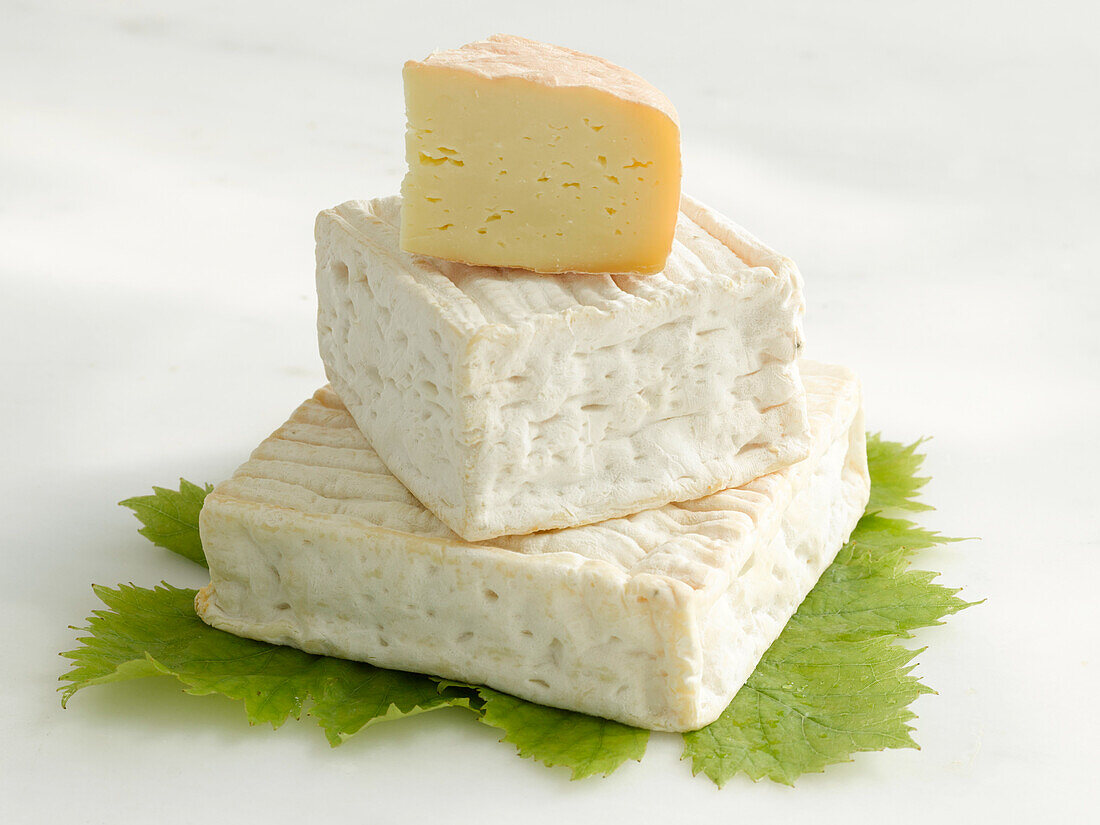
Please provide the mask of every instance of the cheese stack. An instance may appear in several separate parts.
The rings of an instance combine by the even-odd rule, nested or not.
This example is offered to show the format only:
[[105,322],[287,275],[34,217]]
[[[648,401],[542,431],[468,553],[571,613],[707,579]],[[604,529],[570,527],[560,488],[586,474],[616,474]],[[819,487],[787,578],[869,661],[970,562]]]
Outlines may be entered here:
[[846,369],[801,361],[803,298],[797,267],[715,211],[680,193],[679,125],[670,103],[640,78],[600,59],[518,38],[496,37],[406,65],[408,172],[401,197],[349,202],[321,213],[316,223],[319,344],[331,385],[307,401],[206,499],[200,523],[212,580],[195,601],[203,620],[231,632],[311,651],[485,684],[533,701],[661,730],[698,729],[720,714],[851,532],[869,495],[859,384]]

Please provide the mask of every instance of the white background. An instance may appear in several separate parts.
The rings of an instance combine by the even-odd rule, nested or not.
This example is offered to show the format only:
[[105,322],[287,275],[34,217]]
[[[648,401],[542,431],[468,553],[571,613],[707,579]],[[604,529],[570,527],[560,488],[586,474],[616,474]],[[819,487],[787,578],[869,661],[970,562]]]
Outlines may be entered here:
[[[919,822],[1082,817],[1096,802],[1098,505],[1100,178],[1099,20],[1092,3],[699,3],[585,2],[525,3],[27,2],[0,0],[0,430],[3,557],[0,584],[0,822],[132,822],[477,821],[708,821]],[[500,31],[523,34],[603,55],[638,72],[668,93],[682,115],[686,188],[797,260],[807,281],[809,353],[854,366],[864,378],[870,426],[897,440],[929,435],[929,527],[984,539],[927,554],[920,561],[985,603],[920,636],[920,672],[940,693],[917,701],[919,750],[864,754],[788,788],[736,780],[720,792],[680,763],[677,737],[654,735],[646,759],[607,778],[570,783],[566,773],[525,761],[458,710],[377,727],[332,751],[312,722],[252,730],[231,701],[186,696],[167,678],[86,690],[63,712],[54,691],[73,630],[96,605],[89,583],[202,585],[201,571],[143,541],[117,500],[186,478],[219,481],[323,379],[314,337],[312,217],[335,202],[396,192],[403,172],[402,61]]]

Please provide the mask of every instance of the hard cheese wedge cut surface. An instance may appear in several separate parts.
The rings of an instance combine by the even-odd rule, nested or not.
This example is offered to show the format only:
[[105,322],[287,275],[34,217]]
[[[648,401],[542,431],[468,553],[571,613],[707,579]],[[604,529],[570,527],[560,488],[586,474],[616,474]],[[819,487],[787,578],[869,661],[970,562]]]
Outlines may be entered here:
[[802,458],[807,452],[805,399],[796,363],[801,341],[803,302],[800,276],[793,264],[714,211],[685,197],[672,253],[663,272],[649,276],[543,275],[470,266],[407,254],[398,245],[399,197],[346,203],[317,217],[318,342],[329,380],[390,471],[459,536],[476,540],[590,523],[732,487]]
[[541,272],[654,273],[662,270],[673,241],[680,195],[681,167],[679,126],[675,111],[663,95],[635,74],[596,57],[522,38],[499,35],[405,65],[408,172],[401,190],[406,201],[401,227],[401,246],[409,251],[480,265],[518,267]]
[[849,535],[867,503],[869,488],[860,393],[856,377],[845,368],[804,362],[813,446],[807,459],[738,488],[593,525],[478,543],[464,542],[416,501],[385,467],[331,389],[322,389],[254,452],[250,460],[208,496],[199,521],[212,581],[196,598],[198,613],[207,623],[233,633],[306,650],[488,685],[532,701],[660,730],[690,730],[712,722],[724,709]]

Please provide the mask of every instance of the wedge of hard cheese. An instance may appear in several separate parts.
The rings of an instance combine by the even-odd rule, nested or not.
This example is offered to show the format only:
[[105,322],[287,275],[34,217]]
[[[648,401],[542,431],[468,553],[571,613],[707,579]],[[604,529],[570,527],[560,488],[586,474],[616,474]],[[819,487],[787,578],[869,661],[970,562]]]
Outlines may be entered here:
[[401,223],[401,246],[409,251],[480,265],[518,267],[542,272],[655,273],[662,270],[673,243],[681,185],[680,135],[677,115],[667,98],[635,74],[596,57],[518,37],[500,35],[405,64],[408,171],[402,189],[406,204]]
[[307,650],[492,686],[529,700],[659,730],[689,730],[711,723],[724,709],[852,531],[868,500],[869,486],[859,385],[851,372],[841,367],[804,363],[812,438],[811,454],[801,462],[732,490],[594,525],[473,544],[460,540],[391,476],[334,393],[323,388],[255,451],[250,459],[207,497],[199,523],[212,581],[196,598],[197,612],[207,623],[232,633]]
[[719,214],[684,197],[672,255],[661,274],[646,276],[543,275],[470,266],[407,254],[398,245],[400,198],[350,202],[319,214],[316,227],[319,344],[329,381],[390,471],[449,528],[469,541],[600,521],[735,486],[806,456],[806,404],[795,361],[801,344],[803,304],[800,275],[794,265]]

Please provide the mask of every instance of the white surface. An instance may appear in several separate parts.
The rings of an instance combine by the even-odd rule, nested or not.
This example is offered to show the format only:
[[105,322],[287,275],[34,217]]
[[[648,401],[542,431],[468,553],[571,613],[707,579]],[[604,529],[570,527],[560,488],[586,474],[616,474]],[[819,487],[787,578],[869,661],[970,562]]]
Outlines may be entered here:
[[344,203],[320,214],[316,228],[319,349],[331,384],[392,473],[453,531],[470,541],[593,523],[736,486],[806,457],[806,400],[796,363],[803,340],[804,297],[797,267],[712,210],[684,196],[674,249],[663,272],[646,276],[548,275],[469,266],[410,255],[398,247],[401,197]]
[[[1,613],[0,822],[104,822],[417,821],[431,814],[489,822],[578,822],[615,815],[669,823],[685,811],[702,821],[924,822],[987,819],[1058,821],[1095,807],[1097,557],[1098,304],[1100,190],[1097,13],[1089,3],[758,4],[598,3],[439,5],[400,12],[399,5],[205,3],[3,3],[0,7],[0,330],[3,337],[4,551]],[[897,439],[930,434],[930,526],[985,539],[923,555],[922,562],[985,603],[918,637],[920,672],[940,693],[917,701],[919,750],[863,755],[789,788],[736,781],[720,792],[678,762],[679,738],[656,735],[644,762],[581,784],[516,756],[490,731],[449,710],[375,728],[333,752],[313,724],[250,730],[229,701],[185,696],[167,679],[88,689],[62,713],[53,690],[76,625],[96,606],[89,582],[201,585],[201,572],[143,542],[117,500],[182,476],[220,480],[322,379],[314,338],[312,218],[319,207],[396,190],[403,172],[400,62],[495,31],[511,31],[601,54],[649,78],[677,104],[685,137],[685,187],[796,259],[807,281],[809,354],[851,365],[863,376],[870,425]]]

